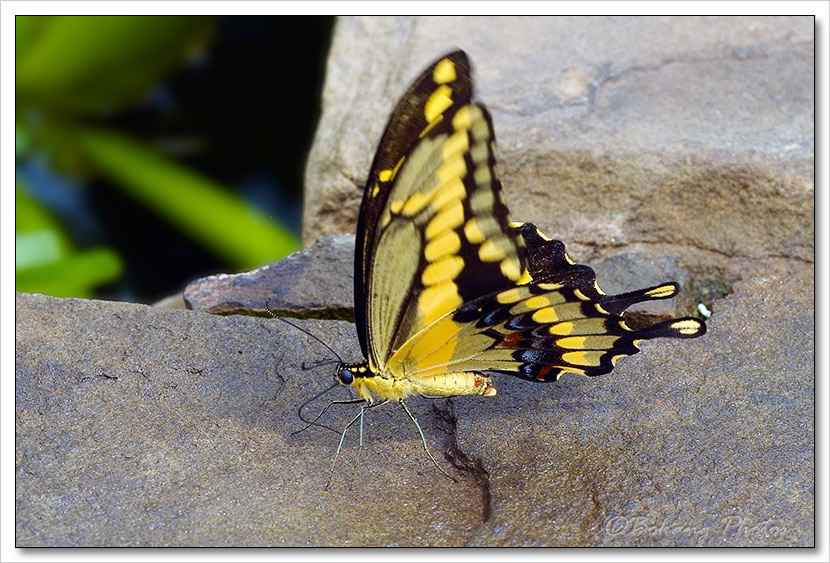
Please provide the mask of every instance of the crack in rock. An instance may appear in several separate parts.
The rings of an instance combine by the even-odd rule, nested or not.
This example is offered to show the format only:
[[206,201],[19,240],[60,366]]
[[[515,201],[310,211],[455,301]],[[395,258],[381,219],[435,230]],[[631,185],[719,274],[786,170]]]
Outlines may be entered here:
[[433,404],[433,409],[438,419],[438,425],[447,435],[448,444],[444,451],[446,458],[462,473],[472,478],[482,493],[482,523],[487,522],[491,515],[491,497],[489,473],[484,469],[481,459],[468,454],[461,449],[457,442],[457,417],[452,400],[447,398],[444,402]]

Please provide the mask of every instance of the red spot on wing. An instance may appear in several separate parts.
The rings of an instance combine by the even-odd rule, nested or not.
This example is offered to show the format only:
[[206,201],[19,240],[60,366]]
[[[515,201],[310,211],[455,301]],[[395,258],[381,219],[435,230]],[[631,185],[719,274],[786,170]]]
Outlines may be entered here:
[[552,366],[542,366],[544,367],[540,368],[539,372],[536,377],[539,381],[545,381],[547,377],[547,375],[555,368]]
[[520,331],[516,331],[507,334],[499,345],[499,347],[513,349],[517,349],[522,338],[522,335]]

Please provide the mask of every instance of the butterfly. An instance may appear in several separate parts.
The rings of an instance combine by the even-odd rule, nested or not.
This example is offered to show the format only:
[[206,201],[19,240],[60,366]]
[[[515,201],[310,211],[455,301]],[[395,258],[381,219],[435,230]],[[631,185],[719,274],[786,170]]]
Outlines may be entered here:
[[352,387],[366,404],[397,400],[412,417],[402,400],[412,396],[446,397],[467,395],[496,396],[492,374],[504,374],[535,382],[552,382],[567,372],[593,377],[610,372],[618,359],[637,353],[640,341],[659,337],[692,338],[705,334],[706,324],[692,317],[668,320],[640,330],[631,330],[621,315],[633,303],[674,297],[679,290],[676,282],[611,296],[600,290],[593,270],[570,259],[562,242],[547,237],[532,224],[511,221],[496,169],[495,137],[491,117],[485,106],[473,100],[470,62],[460,49],[440,57],[415,80],[395,107],[382,136],[365,187],[357,224],[354,283],[356,329],[364,360],[357,363],[337,363],[335,381]]

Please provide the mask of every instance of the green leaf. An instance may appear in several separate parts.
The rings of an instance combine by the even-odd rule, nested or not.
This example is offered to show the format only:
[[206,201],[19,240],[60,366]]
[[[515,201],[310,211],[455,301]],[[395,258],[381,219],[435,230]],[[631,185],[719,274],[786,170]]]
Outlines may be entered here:
[[15,228],[16,232],[27,231],[34,231],[45,229],[60,230],[60,224],[56,218],[45,208],[38,202],[30,196],[28,191],[24,182],[17,177],[15,191]]
[[60,222],[49,211],[28,195],[25,184],[18,179],[16,183],[15,212],[15,242],[16,290],[33,293],[41,293],[61,297],[91,297],[95,287],[115,280],[122,272],[122,262],[115,252],[105,247],[77,252]]
[[121,274],[122,268],[120,258],[111,250],[104,247],[74,254],[58,261],[33,267],[16,270],[16,291],[47,294],[57,297],[92,297],[94,287],[114,280]]
[[17,270],[40,266],[58,262],[64,254],[61,248],[60,237],[56,231],[49,229],[43,229],[34,231],[22,232],[17,232],[15,238],[15,264]]
[[[53,256],[52,260],[60,259],[72,251],[73,245],[70,238],[57,218],[37,201],[29,196],[26,186],[20,179],[16,179],[15,198],[15,229],[17,241],[16,248],[16,262],[39,263],[44,261],[43,255],[49,255]],[[20,239],[21,234],[26,235],[30,233],[34,235],[30,238]],[[30,252],[35,254],[30,255],[24,254]],[[39,252],[45,253],[38,257]]]
[[73,132],[77,145],[95,168],[108,177],[121,189],[235,267],[242,269],[252,268],[283,257],[301,248],[300,242],[295,235],[254,208],[247,205],[225,187],[172,161],[163,155],[119,133],[104,130],[78,129]]
[[16,69],[17,108],[35,106],[62,114],[92,113],[119,108],[125,104],[138,100],[189,52],[208,38],[211,18],[188,16],[43,16],[37,17],[17,17],[16,22],[18,55]]

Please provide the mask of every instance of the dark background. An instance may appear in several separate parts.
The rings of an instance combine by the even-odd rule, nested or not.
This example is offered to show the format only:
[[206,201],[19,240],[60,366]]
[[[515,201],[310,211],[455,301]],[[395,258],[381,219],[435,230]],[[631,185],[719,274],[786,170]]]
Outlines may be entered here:
[[[300,236],[304,165],[319,115],[321,91],[334,18],[328,17],[238,17],[217,17],[210,41],[198,56],[175,69],[162,83],[157,85],[136,105],[103,118],[103,124],[165,151],[183,165],[217,181]],[[109,184],[105,178],[92,179],[81,189],[68,189],[63,178],[41,162],[18,162],[17,173],[35,192],[35,197],[60,219],[80,247],[110,246],[120,255],[125,269],[117,281],[98,287],[94,297],[150,303],[181,291],[188,282],[203,276],[233,269],[185,236],[168,223]]]

